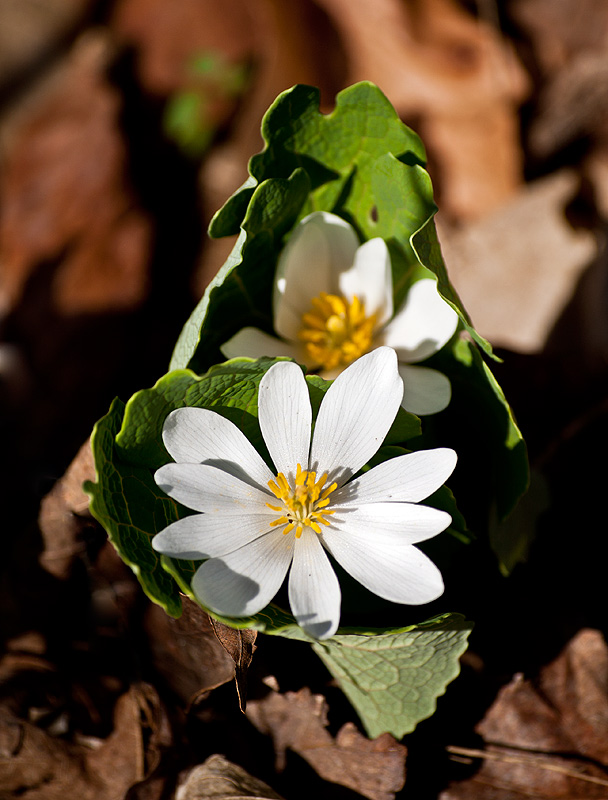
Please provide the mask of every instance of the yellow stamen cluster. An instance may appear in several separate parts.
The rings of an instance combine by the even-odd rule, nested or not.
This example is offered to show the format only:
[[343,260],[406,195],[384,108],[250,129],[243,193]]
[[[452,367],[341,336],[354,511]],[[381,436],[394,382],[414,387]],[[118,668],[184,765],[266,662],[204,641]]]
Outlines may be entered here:
[[310,311],[302,315],[302,327],[298,337],[303,341],[310,360],[320,367],[326,369],[333,369],[346,366],[370,350],[377,315],[366,316],[364,304],[356,295],[350,302],[339,296],[322,292],[312,299]]
[[275,479],[268,482],[269,487],[277,499],[281,501],[282,505],[265,504],[271,509],[281,513],[280,517],[271,522],[271,526],[285,525],[284,534],[288,534],[295,528],[296,539],[300,537],[305,526],[309,527],[317,533],[321,533],[320,524],[327,525],[331,524],[324,518],[335,512],[326,508],[330,504],[329,495],[338,487],[335,482],[324,489],[328,476],[325,472],[317,481],[315,471],[303,470],[298,463],[294,487],[292,487],[283,473],[278,473]]

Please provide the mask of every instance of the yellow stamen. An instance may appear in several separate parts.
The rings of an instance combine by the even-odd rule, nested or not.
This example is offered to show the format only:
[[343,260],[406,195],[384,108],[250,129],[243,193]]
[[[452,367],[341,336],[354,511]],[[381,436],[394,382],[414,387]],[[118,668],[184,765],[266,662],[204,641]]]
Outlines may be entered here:
[[370,349],[376,324],[376,314],[366,316],[363,302],[355,295],[350,302],[343,297],[322,292],[316,297],[312,298],[310,310],[302,316],[302,327],[298,335],[311,361],[320,368],[333,369],[346,366],[354,361]]
[[315,471],[303,470],[298,463],[292,487],[283,473],[278,473],[274,480],[269,481],[268,485],[272,492],[283,505],[279,506],[269,503],[265,503],[270,509],[281,514],[270,523],[271,527],[285,525],[283,533],[288,534],[295,529],[295,537],[300,538],[305,527],[309,527],[318,534],[322,533],[320,524],[327,525],[331,524],[325,518],[335,512],[327,507],[330,502],[329,495],[338,487],[335,482],[328,487],[324,488],[328,477],[327,473],[322,474],[318,480]]

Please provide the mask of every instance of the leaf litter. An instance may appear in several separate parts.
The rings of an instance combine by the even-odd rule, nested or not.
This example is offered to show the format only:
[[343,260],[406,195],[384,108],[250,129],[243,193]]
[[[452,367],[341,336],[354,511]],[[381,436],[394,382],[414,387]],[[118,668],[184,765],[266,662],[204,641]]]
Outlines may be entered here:
[[[121,0],[110,15],[92,7],[61,40],[49,23],[53,80],[24,44],[19,56],[21,91],[6,101],[1,129],[0,310],[2,339],[23,367],[0,370],[7,550],[0,581],[3,650],[0,660],[0,797],[51,800],[56,797],[126,798],[279,797],[261,779],[287,796],[505,799],[607,797],[608,683],[602,591],[602,481],[586,468],[606,442],[607,353],[605,331],[606,262],[602,244],[606,224],[605,129],[600,115],[607,15],[601,1],[410,4],[384,0],[373,16],[366,4],[299,0],[291,17],[276,2],[263,3],[255,16],[244,2],[160,4],[154,0]],[[224,648],[205,617],[172,620],[147,601],[87,514],[78,483],[88,473],[86,445],[65,479],[55,485],[114,395],[126,396],[156,376],[189,309],[220,261],[225,242],[200,245],[200,228],[242,180],[248,158],[260,148],[259,119],[277,93],[296,81],[319,85],[325,102],[359,77],[375,80],[425,141],[449,242],[472,241],[480,229],[491,243],[469,267],[471,286],[489,287],[466,303],[506,359],[501,373],[548,489],[551,507],[541,514],[529,563],[504,584],[479,586],[480,564],[464,565],[473,589],[462,606],[475,620],[480,592],[488,613],[478,623],[462,673],[433,716],[400,744],[386,734],[372,741],[362,734],[326,674],[291,649],[286,664],[261,636],[256,654],[241,638]],[[230,59],[256,63],[249,88],[217,117],[223,139],[214,142],[199,167],[161,144],[158,104],[189,79],[180,65],[211,42]],[[232,684],[236,662],[248,677],[248,717],[243,716]],[[165,327],[156,325],[165,290],[184,279]],[[555,182],[532,208],[525,203],[546,175]],[[152,186],[159,172],[173,181],[167,199]],[[549,264],[531,257],[540,239],[554,255]],[[271,673],[286,692],[268,692],[263,679]],[[454,271],[455,287],[465,295],[468,276]],[[136,44],[136,65],[121,51],[125,43]],[[490,211],[503,219],[499,232],[491,226]],[[531,301],[533,297],[545,304],[542,321]],[[516,239],[521,253],[503,258]],[[409,774],[402,790],[406,744]]]

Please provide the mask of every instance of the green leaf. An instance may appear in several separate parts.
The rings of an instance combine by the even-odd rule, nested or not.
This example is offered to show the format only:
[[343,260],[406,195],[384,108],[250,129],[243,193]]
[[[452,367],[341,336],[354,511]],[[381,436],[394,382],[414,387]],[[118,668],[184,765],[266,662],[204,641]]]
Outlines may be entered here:
[[183,406],[208,407],[237,424],[261,451],[265,451],[257,419],[257,390],[262,375],[276,361],[235,359],[212,369],[201,378],[186,370],[176,371],[164,376],[150,389],[137,392],[126,405],[116,400],[108,414],[96,424],[92,441],[96,470],[96,482],[84,486],[91,497],[90,512],[103,526],[122,559],[133,569],[146,594],[165,609],[170,616],[179,616],[181,612],[180,588],[184,592],[197,566],[191,561],[174,561],[169,572],[166,559],[155,552],[150,544],[153,536],[189,511],[165,495],[154,482],[153,471],[170,460],[162,442],[161,433],[164,420],[170,411]]
[[453,488],[461,509],[471,529],[486,531],[490,519],[502,521],[509,515],[528,488],[529,470],[526,446],[511,409],[500,386],[474,343],[463,336],[454,338],[450,344],[428,361],[428,365],[438,369],[449,377],[452,387],[452,399],[446,410],[429,421],[425,435],[415,449],[430,446],[429,439],[454,448],[458,454],[459,462],[454,478]]
[[389,732],[398,739],[413,730],[420,721],[432,715],[435,711],[437,698],[444,693],[447,686],[459,673],[459,659],[466,649],[472,625],[456,614],[447,614],[440,618],[407,628],[379,631],[370,636],[361,632],[343,633],[325,641],[313,643],[313,647],[356,710],[370,738],[374,738],[385,732]]
[[170,369],[189,368],[201,374],[213,364],[223,360],[219,347],[243,326],[250,325],[264,329],[272,329],[271,301],[275,264],[282,242],[282,236],[295,222],[298,214],[308,195],[309,179],[305,171],[297,170],[285,180],[265,181],[255,188],[247,206],[240,236],[226,262],[211,282],[180,335],[171,360]]
[[503,575],[508,576],[517,564],[527,561],[530,548],[536,536],[540,515],[550,506],[550,496],[548,484],[544,476],[540,473],[533,470],[530,476],[530,486],[513,512],[505,519],[500,521],[494,517],[491,521],[489,536],[491,547],[498,559],[500,569]]
[[301,218],[315,210],[333,211],[353,224],[363,240],[375,237],[384,237],[391,253],[395,307],[399,307],[420,268],[440,269],[443,289],[467,326],[468,317],[446,277],[443,261],[421,260],[412,245],[413,237],[427,226],[436,211],[430,178],[424,167],[425,150],[418,136],[401,122],[387,98],[371,83],[361,82],[338,94],[334,111],[330,115],[319,112],[319,90],[299,85],[280,95],[264,117],[262,131],[267,147],[250,161],[250,178],[215,215],[208,229],[212,237],[241,234],[236,246],[180,335],[171,364],[172,369],[189,367],[200,373],[220,357],[216,348],[248,324],[272,333],[271,296],[276,263],[286,235]]
[[170,616],[179,617],[181,613],[181,602],[176,584],[162,567],[160,558],[151,547],[151,537],[177,518],[175,503],[158,489],[149,470],[117,459],[114,440],[123,419],[124,405],[118,398],[112,405],[108,414],[97,423],[92,434],[92,447],[96,470],[96,483],[87,482],[84,487],[90,496],[90,511],[105,529],[112,543],[122,558],[133,570],[147,595],[162,606]]
[[473,327],[455,290],[449,281],[439,242],[437,236],[436,227],[432,217],[412,236],[412,244],[419,261],[437,277],[438,290],[441,295],[459,315],[466,329],[474,341],[481,347],[484,352],[495,360],[500,361],[498,357],[493,354],[491,345]]

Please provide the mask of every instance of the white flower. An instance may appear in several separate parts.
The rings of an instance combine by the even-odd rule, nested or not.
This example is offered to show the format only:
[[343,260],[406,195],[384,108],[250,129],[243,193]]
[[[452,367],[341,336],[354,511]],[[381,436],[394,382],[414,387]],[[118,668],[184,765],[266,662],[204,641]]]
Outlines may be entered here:
[[394,315],[391,263],[387,244],[379,237],[360,245],[353,227],[337,216],[326,212],[316,212],[303,219],[295,229],[281,253],[277,267],[273,299],[273,326],[280,339],[252,327],[243,328],[220,348],[226,357],[289,356],[331,380],[358,357],[380,345],[388,345],[396,350],[404,386],[403,407],[421,416],[443,410],[450,403],[451,387],[448,378],[434,369],[410,365],[427,358],[440,350],[454,334],[458,323],[458,314],[439,296],[434,279],[422,279],[411,286],[404,303]]
[[326,550],[361,584],[390,602],[420,604],[436,599],[443,591],[442,577],[436,566],[412,544],[437,535],[451,523],[448,513],[416,504],[441,486],[455,467],[456,453],[442,448],[395,457],[351,480],[380,447],[397,413],[402,398],[402,382],[397,372],[395,352],[383,346],[355,362],[334,381],[322,400],[311,441],[312,413],[308,389],[301,368],[292,362],[279,362],[270,368],[260,382],[258,400],[260,428],[275,468],[272,472],[242,432],[231,422],[209,409],[182,408],[170,413],[163,427],[163,442],[176,462],[165,465],[154,474],[159,487],[176,500],[199,513],[178,520],[156,535],[152,546],[159,552],[177,558],[205,560],[193,577],[192,590],[204,606],[221,615],[239,617],[257,613],[273,599],[289,570],[289,603],[299,625],[312,636],[323,639],[334,634],[339,624],[341,593]]

